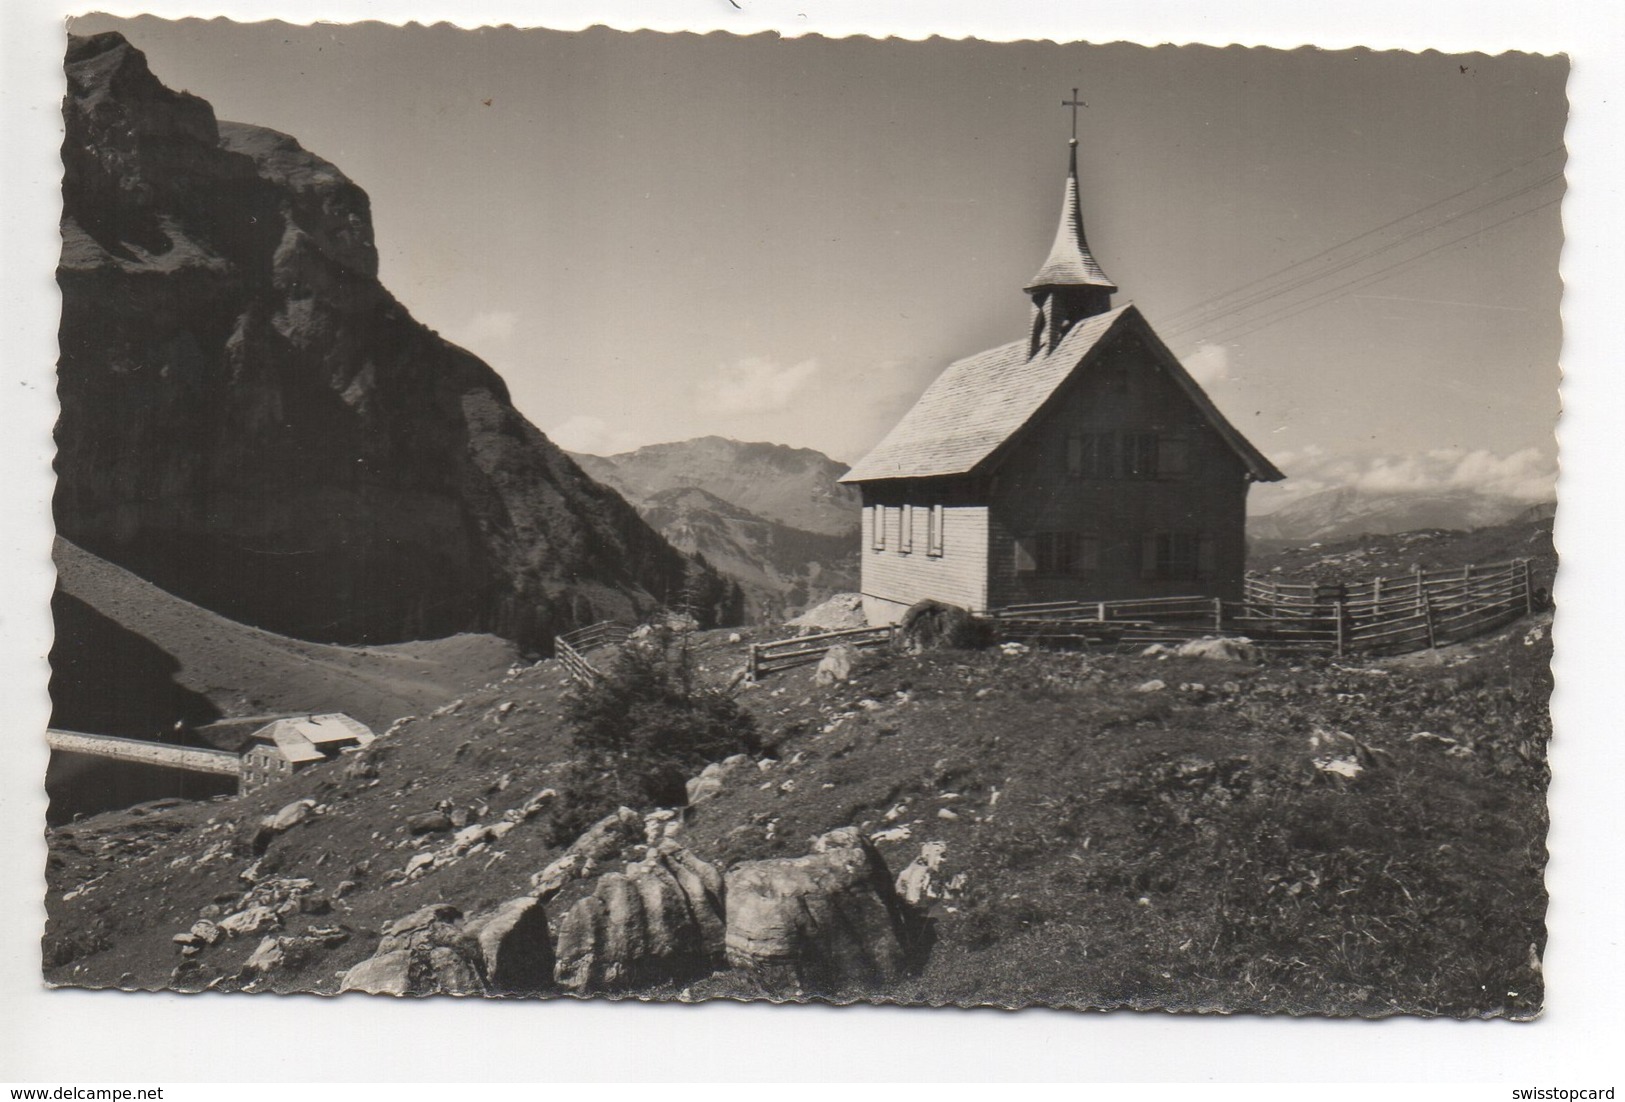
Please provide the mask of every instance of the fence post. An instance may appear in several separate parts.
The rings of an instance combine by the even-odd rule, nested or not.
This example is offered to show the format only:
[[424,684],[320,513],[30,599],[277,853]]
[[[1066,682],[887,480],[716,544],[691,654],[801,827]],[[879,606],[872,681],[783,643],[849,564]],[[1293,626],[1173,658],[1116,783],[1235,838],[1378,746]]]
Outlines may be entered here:
[[1425,590],[1421,590],[1421,601],[1426,627],[1429,649],[1436,649],[1437,643],[1435,632],[1435,626],[1431,602]]
[[1107,606],[1105,601],[1100,601],[1097,605],[1097,620],[1104,623],[1107,618]]
[[754,681],[758,679],[759,667],[759,644],[751,643],[749,649],[749,654],[747,666],[747,680]]
[[1215,597],[1213,600],[1213,624],[1215,632],[1222,632],[1223,628],[1223,602],[1221,597]]
[[1524,592],[1526,615],[1532,615],[1535,611],[1533,599],[1531,570],[1529,560],[1520,560],[1522,581]]
[[1336,634],[1335,653],[1336,657],[1344,657],[1347,641],[1347,620],[1344,602],[1340,601],[1334,605],[1334,617]]

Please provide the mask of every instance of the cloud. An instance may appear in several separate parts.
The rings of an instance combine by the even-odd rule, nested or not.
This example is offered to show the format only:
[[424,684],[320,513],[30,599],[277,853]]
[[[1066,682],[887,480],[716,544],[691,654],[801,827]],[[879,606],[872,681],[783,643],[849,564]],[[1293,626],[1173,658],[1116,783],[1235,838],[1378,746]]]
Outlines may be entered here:
[[1231,353],[1226,345],[1199,342],[1194,351],[1183,361],[1183,365],[1193,378],[1204,387],[1230,379]]
[[481,347],[506,344],[513,336],[519,320],[517,312],[501,310],[490,310],[476,313],[463,324],[450,331],[450,336],[456,343],[477,351]]
[[585,414],[575,414],[560,424],[546,431],[546,435],[558,446],[568,451],[599,455],[609,455],[631,450],[643,443],[633,434],[624,429],[613,427],[600,418]]
[[1299,497],[1328,488],[1346,486],[1377,493],[1437,492],[1465,490],[1532,503],[1552,499],[1557,471],[1552,459],[1533,446],[1504,456],[1486,449],[1439,448],[1420,453],[1354,458],[1327,455],[1313,445],[1296,452],[1283,452],[1276,460],[1289,477],[1275,497]]
[[698,396],[703,407],[710,411],[724,413],[768,413],[786,409],[820,370],[817,359],[808,359],[792,365],[781,365],[767,358],[751,357],[720,368],[712,378],[702,381],[698,387]]

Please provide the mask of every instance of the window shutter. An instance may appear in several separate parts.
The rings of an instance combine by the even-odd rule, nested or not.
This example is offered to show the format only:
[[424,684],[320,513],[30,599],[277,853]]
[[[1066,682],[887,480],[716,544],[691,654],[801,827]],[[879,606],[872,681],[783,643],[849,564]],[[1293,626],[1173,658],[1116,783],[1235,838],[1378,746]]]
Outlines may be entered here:
[[1180,477],[1189,473],[1189,447],[1187,441],[1180,439],[1164,439],[1157,442],[1156,473],[1162,476]]
[[886,545],[885,534],[885,507],[881,505],[873,505],[871,509],[871,545],[874,550],[884,550]]
[[1214,577],[1217,572],[1217,549],[1215,537],[1211,534],[1202,534],[1199,539],[1197,569],[1198,577],[1205,579]]
[[1034,548],[1031,539],[1017,539],[1014,544],[1015,567],[1017,574],[1029,574],[1036,571],[1037,565]]
[[944,538],[945,508],[942,504],[932,505],[930,511],[928,535],[928,553],[937,556],[942,556],[944,552]]
[[905,553],[911,553],[913,546],[913,532],[915,508],[911,503],[900,507],[899,514],[900,532],[899,537],[899,551]]
[[1078,539],[1075,573],[1091,573],[1099,570],[1099,538],[1092,536],[1083,536]]
[[1141,574],[1142,579],[1148,580],[1157,578],[1157,561],[1158,539],[1155,534],[1146,534],[1142,540],[1142,551]]

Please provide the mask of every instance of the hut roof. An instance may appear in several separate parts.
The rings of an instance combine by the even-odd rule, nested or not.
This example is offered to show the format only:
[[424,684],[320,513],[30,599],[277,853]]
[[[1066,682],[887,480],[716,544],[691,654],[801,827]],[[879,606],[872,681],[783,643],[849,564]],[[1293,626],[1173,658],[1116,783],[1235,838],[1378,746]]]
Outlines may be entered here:
[[273,745],[289,761],[300,762],[321,760],[330,757],[344,744],[366,745],[377,738],[369,728],[349,716],[339,713],[288,717],[276,720],[255,731],[251,737],[254,741]]

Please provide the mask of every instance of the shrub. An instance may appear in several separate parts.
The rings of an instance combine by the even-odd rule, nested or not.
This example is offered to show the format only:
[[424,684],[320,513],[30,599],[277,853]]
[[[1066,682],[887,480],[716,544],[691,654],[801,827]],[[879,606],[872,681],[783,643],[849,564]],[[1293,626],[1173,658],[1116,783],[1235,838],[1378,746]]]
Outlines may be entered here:
[[910,654],[941,647],[956,649],[980,649],[990,644],[992,636],[991,627],[962,608],[927,599],[917,603],[905,611],[897,627],[897,643]]
[[760,746],[752,716],[740,707],[729,691],[703,683],[696,673],[686,639],[676,639],[670,631],[657,631],[646,639],[625,643],[596,683],[573,690],[565,700],[565,717],[577,760],[568,767],[564,779],[576,817],[589,821],[620,804],[636,808],[682,805],[686,801],[685,781],[707,764],[739,752],[754,752]]

